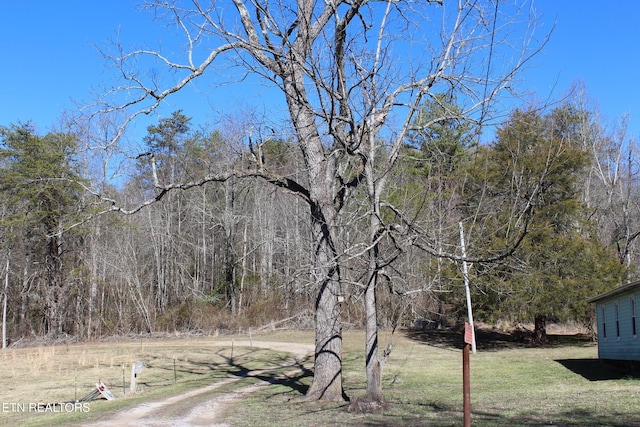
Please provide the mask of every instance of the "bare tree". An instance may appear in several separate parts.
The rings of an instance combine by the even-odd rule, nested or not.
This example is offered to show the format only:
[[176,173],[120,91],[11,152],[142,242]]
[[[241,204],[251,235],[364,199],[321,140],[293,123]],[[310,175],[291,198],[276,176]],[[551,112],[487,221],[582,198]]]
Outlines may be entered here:
[[[218,82],[230,82],[220,70],[235,67],[241,75],[252,74],[277,87],[284,96],[288,114],[304,164],[304,175],[297,179],[273,173],[263,161],[260,144],[250,140],[255,162],[251,171],[226,170],[189,183],[156,184],[156,195],[147,203],[153,203],[172,189],[192,187],[208,181],[225,180],[232,176],[258,176],[297,195],[308,204],[313,240],[313,275],[316,286],[316,336],[314,380],[306,396],[310,399],[344,400],[342,384],[341,263],[344,253],[337,241],[340,214],[351,190],[366,180],[370,204],[371,277],[367,280],[368,297],[367,366],[374,396],[378,396],[380,371],[377,367],[377,331],[374,294],[380,267],[375,248],[381,235],[380,195],[389,171],[394,167],[400,146],[423,100],[441,92],[456,92],[463,105],[460,114],[481,123],[491,116],[490,104],[538,49],[531,49],[535,28],[530,3],[505,6],[497,1],[460,0],[456,2],[330,1],[265,2],[253,0],[170,2],[151,0],[145,6],[183,32],[187,50],[173,59],[159,50],[141,49],[126,53],[120,46],[116,56],[109,56],[126,82],[101,99],[100,113],[129,110],[125,126],[139,116],[154,111],[166,99],[206,73],[218,75]],[[148,73],[138,67],[145,65],[165,71]],[[376,158],[378,150],[387,151],[380,165]]]
[[639,168],[637,147],[633,137],[628,134],[627,125],[628,118],[624,116],[616,120],[612,128],[608,129],[595,104],[589,97],[584,82],[578,81],[572,88],[572,96],[569,103],[574,110],[578,118],[576,126],[582,148],[591,155],[591,167],[583,176],[583,201],[589,213],[598,224],[600,233],[599,237],[602,242],[616,252],[620,263],[628,269],[634,265],[634,261],[637,257],[637,240],[640,236],[640,224],[637,219],[640,207],[637,202],[639,188],[637,183]]

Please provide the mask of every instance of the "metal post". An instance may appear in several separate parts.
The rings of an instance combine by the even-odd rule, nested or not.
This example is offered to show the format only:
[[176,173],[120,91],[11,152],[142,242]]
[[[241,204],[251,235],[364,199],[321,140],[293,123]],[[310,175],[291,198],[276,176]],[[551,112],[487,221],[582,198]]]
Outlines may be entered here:
[[465,321],[463,356],[463,399],[464,427],[471,427],[471,402],[470,379],[470,345],[472,330],[469,323]]
[[476,347],[474,325],[472,310],[467,266],[466,259],[466,251],[464,237],[463,227],[462,222],[459,222],[460,237],[462,257],[463,276],[465,288],[468,316],[468,321],[470,325],[471,331],[471,349],[474,354],[476,353]]

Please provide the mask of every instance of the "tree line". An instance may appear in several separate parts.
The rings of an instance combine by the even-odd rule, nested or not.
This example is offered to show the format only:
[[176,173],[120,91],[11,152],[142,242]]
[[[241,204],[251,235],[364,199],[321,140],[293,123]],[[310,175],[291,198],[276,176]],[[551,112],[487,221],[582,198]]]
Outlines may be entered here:
[[[314,300],[310,224],[298,197],[258,179],[230,179],[171,193],[134,214],[106,214],[82,221],[102,206],[87,189],[88,172],[79,157],[77,136],[70,133],[38,134],[33,124],[17,124],[2,128],[0,183],[3,201],[2,230],[5,265],[4,317],[9,338],[67,334],[86,339],[112,334],[248,328],[295,316],[297,325],[312,327]],[[469,252],[478,260],[470,270],[474,308],[480,321],[532,322],[537,319],[592,321],[586,299],[633,276],[638,254],[634,241],[638,234],[635,174],[638,160],[631,140],[616,131],[608,132],[593,114],[569,102],[548,111],[514,110],[489,144],[476,144],[473,126],[454,119],[439,121],[408,135],[401,151],[399,165],[382,197],[388,205],[381,208],[381,222],[399,224],[396,236],[381,238],[379,248],[385,266],[378,322],[387,327],[427,322],[437,326],[461,319],[465,309],[460,262],[424,248],[446,248],[451,253],[459,253],[458,225],[461,221],[467,231]],[[206,171],[239,166],[253,155],[248,147],[230,147],[222,131],[192,130],[189,117],[179,111],[149,127],[143,141],[149,151],[136,160],[136,168],[129,179],[105,190],[119,205],[138,206],[153,195],[154,181],[184,183]],[[370,269],[363,254],[369,249],[358,244],[367,230],[364,191],[359,191],[347,206],[339,234],[344,276],[340,283],[347,325],[363,327],[364,278]],[[281,176],[297,176],[303,166],[290,140],[269,139],[260,144],[261,159]],[[521,238],[525,222],[527,230],[521,242],[505,258],[485,262]],[[426,103],[415,121],[419,123],[443,105]]]

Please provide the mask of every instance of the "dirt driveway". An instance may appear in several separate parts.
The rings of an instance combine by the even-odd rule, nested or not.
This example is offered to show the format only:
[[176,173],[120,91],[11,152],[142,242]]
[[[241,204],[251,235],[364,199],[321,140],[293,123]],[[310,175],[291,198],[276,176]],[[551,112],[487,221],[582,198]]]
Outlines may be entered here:
[[[246,395],[268,385],[267,381],[234,390],[235,391],[206,400],[191,409],[186,413],[175,417],[157,414],[162,413],[162,409],[191,398],[211,391],[242,379],[241,377],[227,379],[205,387],[160,400],[144,403],[117,413],[109,418],[88,425],[94,427],[110,426],[129,427],[160,427],[168,426],[175,427],[198,426],[227,426],[218,419],[225,406],[232,404]],[[304,344],[261,341],[233,341],[219,341],[214,344],[220,347],[233,346],[256,347],[291,353],[293,358],[292,362],[301,362],[313,354],[314,349],[312,345]],[[260,375],[282,367],[283,366],[272,366],[262,370],[249,372],[248,376]],[[301,372],[300,368],[285,373],[291,375]]]

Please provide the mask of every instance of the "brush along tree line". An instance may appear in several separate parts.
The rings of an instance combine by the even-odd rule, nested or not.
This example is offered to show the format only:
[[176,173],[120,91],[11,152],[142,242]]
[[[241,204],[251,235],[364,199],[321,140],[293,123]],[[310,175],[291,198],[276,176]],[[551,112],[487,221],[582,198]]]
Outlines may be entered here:
[[[113,333],[243,327],[294,316],[303,325],[305,320],[316,329],[314,381],[307,395],[311,399],[343,400],[341,364],[342,322],[366,326],[367,401],[382,401],[381,378],[387,351],[379,351],[378,327],[405,324],[417,317],[455,320],[462,306],[458,223],[465,226],[478,319],[541,320],[550,318],[585,319],[589,314],[583,299],[621,280],[636,258],[635,153],[627,136],[607,131],[580,97],[550,109],[513,110],[488,143],[479,143],[484,128],[499,121],[498,101],[515,76],[543,46],[546,39],[535,40],[528,4],[464,1],[455,4],[395,2],[247,2],[236,0],[222,4],[146,2],[146,7],[185,37],[185,52],[171,59],[159,50],[117,48],[118,56],[105,55],[124,81],[69,121],[68,131],[40,136],[32,124],[17,124],[2,128],[2,226],[7,269],[4,297],[8,336],[72,334],[87,338]],[[278,89],[287,117],[259,117],[251,112],[229,117],[215,129],[193,129],[182,109],[147,128],[143,150],[128,141],[127,128],[195,81],[212,85],[239,83],[248,75]],[[42,144],[48,156],[33,156],[29,152]]]

